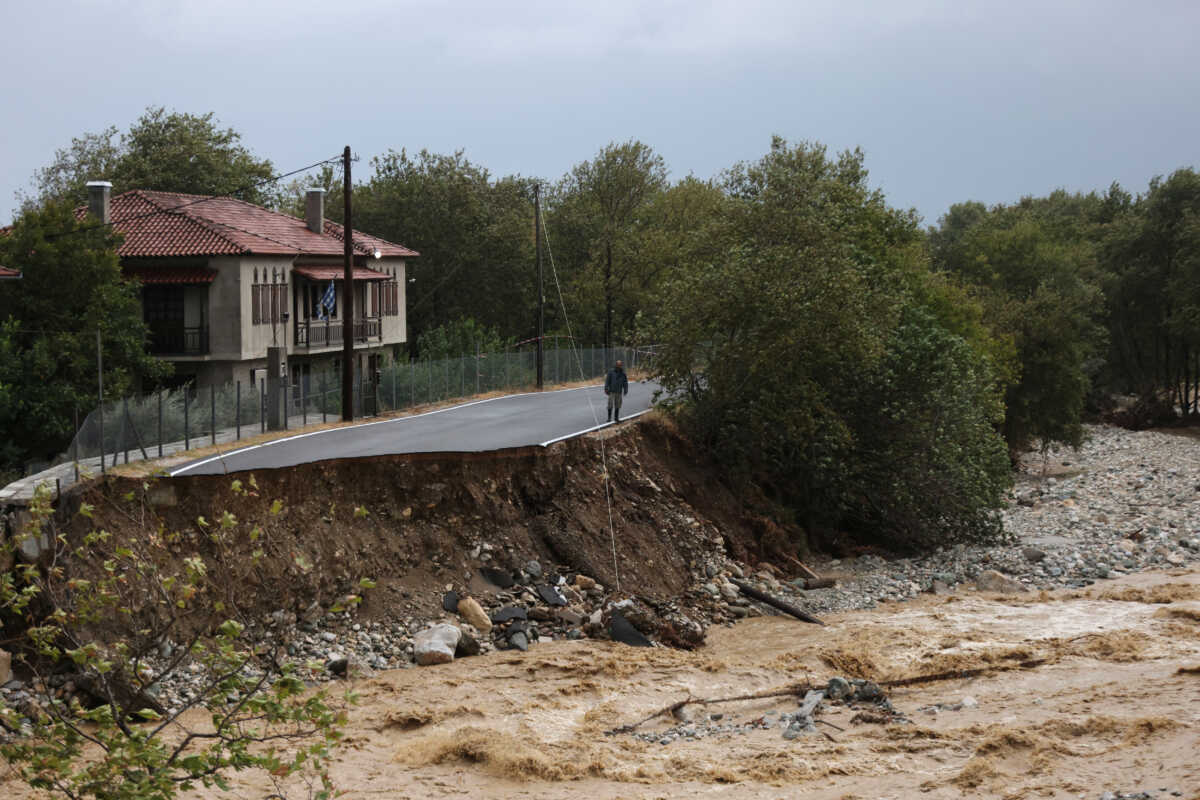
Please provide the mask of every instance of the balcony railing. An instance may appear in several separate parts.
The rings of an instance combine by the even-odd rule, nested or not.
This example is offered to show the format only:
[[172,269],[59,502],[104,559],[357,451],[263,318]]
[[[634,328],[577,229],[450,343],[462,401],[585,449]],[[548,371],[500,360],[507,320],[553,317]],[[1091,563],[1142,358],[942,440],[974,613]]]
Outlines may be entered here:
[[149,322],[150,334],[149,352],[153,355],[161,356],[184,355],[205,355],[209,353],[209,330],[206,326],[196,327],[189,327],[159,322]]
[[[296,325],[294,341],[297,348],[320,348],[342,345],[344,324],[334,320],[301,320]],[[376,317],[356,320],[353,325],[354,342],[359,343],[382,340],[382,329],[381,320]]]

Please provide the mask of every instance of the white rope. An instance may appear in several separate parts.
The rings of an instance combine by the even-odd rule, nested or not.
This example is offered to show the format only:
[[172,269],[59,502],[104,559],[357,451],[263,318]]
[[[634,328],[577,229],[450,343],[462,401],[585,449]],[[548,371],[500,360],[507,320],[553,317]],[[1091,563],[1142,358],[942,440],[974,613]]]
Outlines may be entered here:
[[[560,305],[568,332],[570,347],[576,361],[581,379],[586,380],[581,357],[572,330],[556,270],[548,235],[544,221],[544,212],[539,208],[539,222],[542,226],[543,236]],[[599,439],[609,531],[615,581],[615,590],[620,593],[620,576],[616,549],[610,486],[604,437],[600,436]],[[590,393],[585,392],[595,425],[599,425],[597,413]],[[543,289],[539,286],[539,293]]]

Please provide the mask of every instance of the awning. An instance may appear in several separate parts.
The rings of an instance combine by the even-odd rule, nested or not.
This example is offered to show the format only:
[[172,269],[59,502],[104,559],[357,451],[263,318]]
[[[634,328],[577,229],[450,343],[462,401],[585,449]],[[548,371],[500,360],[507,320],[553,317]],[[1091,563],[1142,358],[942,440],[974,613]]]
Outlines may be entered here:
[[[344,267],[338,266],[298,266],[293,268],[293,274],[317,281],[344,280]],[[353,280],[392,280],[391,275],[367,268],[355,267],[353,273]]]
[[129,267],[124,270],[125,276],[130,279],[136,279],[146,285],[179,284],[212,284],[217,274],[215,270],[195,267]]

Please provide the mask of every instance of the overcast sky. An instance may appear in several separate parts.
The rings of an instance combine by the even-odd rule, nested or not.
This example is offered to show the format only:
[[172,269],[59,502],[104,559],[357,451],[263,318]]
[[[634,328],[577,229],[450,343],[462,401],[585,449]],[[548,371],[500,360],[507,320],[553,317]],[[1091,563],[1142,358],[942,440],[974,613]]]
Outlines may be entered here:
[[74,136],[115,124],[124,131],[149,104],[192,113],[210,112],[243,134],[243,144],[283,172],[338,153],[348,143],[363,157],[355,176],[364,175],[370,157],[390,149],[459,150],[497,175],[518,173],[555,179],[611,141],[639,139],[663,155],[674,176],[710,177],[734,163],[765,154],[772,135],[865,149],[872,180],[896,206],[915,207],[931,225],[954,202],[972,199],[991,204],[1058,189],[1105,189],[1114,179],[1136,192],[1154,175],[1197,164],[1200,135],[1200,2],[1188,1],[986,2],[743,0],[739,2],[653,2],[649,0],[423,2],[419,0],[120,0],[77,2],[4,0],[0,52],[3,158],[0,162],[0,223],[12,218],[15,193]]

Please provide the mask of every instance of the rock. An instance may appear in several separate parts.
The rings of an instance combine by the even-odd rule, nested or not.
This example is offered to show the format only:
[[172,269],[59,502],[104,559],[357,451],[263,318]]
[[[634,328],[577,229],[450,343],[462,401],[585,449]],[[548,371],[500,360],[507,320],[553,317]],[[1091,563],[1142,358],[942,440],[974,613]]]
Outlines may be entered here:
[[1046,553],[1042,550],[1036,547],[1023,547],[1022,554],[1025,559],[1031,563],[1037,563],[1043,561],[1046,557]]
[[452,590],[448,590],[444,595],[442,601],[442,606],[444,610],[451,613],[455,613],[457,611],[460,599],[457,593]]
[[0,684],[6,684],[12,680],[12,671],[11,667],[12,657],[8,651],[0,649]]
[[1180,566],[1186,563],[1186,557],[1182,554],[1177,552],[1173,552],[1168,554],[1165,558],[1167,562],[1175,566]]
[[1028,591],[1020,582],[993,570],[985,570],[975,579],[975,586],[981,591],[1001,593],[1016,593]]
[[840,700],[852,694],[854,690],[850,683],[843,678],[839,677],[834,677],[829,680],[824,694],[831,700]]
[[536,580],[541,578],[543,574],[543,570],[540,564],[537,560],[530,560],[525,566],[525,571],[532,579]]
[[508,641],[511,646],[523,652],[527,651],[529,646],[526,634],[522,631],[517,631],[508,636]]
[[570,627],[577,627],[582,625],[584,618],[582,614],[570,608],[561,608],[555,611],[555,617]]
[[455,658],[477,656],[481,651],[481,644],[475,637],[466,631],[460,630],[460,638],[455,649]]
[[455,652],[462,633],[457,627],[447,624],[439,624],[418,633],[413,637],[414,656],[416,663],[421,666],[450,662],[454,660]]
[[467,622],[477,629],[481,634],[486,635],[491,632],[493,624],[478,602],[472,597],[467,596],[459,599],[457,606],[457,613]]
[[556,586],[540,585],[536,587],[537,595],[547,604],[553,606],[566,606],[567,602],[565,598]]
[[584,575],[580,574],[576,575],[574,583],[577,588],[582,591],[587,591],[595,588],[597,584],[594,579]]
[[349,663],[349,659],[345,656],[339,656],[326,661],[326,670],[332,674],[344,677],[348,669]]
[[973,696],[967,696],[963,698],[960,704],[962,708],[968,708],[966,709],[974,708],[978,707],[978,702]]
[[490,621],[494,624],[501,624],[513,620],[523,620],[527,619],[527,612],[525,608],[518,606],[505,606],[491,616]]
[[713,564],[708,564],[705,568],[705,574],[707,578],[714,578],[718,574],[719,570],[717,566]]
[[479,572],[486,580],[501,589],[507,589],[512,587],[515,583],[512,576],[509,572],[489,567],[482,567]]
[[613,610],[610,620],[610,635],[613,640],[632,646],[641,647],[652,647],[650,640],[636,628],[618,611]]

